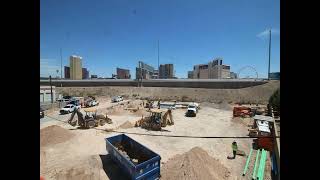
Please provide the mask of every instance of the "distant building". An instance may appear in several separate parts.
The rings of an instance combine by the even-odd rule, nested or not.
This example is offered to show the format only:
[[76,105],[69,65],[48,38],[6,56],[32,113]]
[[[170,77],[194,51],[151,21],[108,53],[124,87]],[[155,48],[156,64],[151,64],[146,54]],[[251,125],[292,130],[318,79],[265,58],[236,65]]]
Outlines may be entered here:
[[[40,103],[51,103],[51,87],[49,86],[40,86]],[[55,86],[52,86],[52,94],[53,102],[57,101],[56,100],[56,95]]]
[[88,72],[87,68],[82,68],[82,79],[89,79],[89,70]]
[[221,58],[217,58],[207,64],[203,64],[195,65],[193,71],[193,79],[223,79],[230,78],[230,66],[222,64],[222,60]]
[[208,64],[198,64],[200,65],[196,65],[194,66],[193,75],[193,79],[208,79],[209,77],[208,68]]
[[270,79],[276,80],[280,80],[280,72],[273,72],[269,74]]
[[193,79],[193,71],[188,71],[188,79]]
[[136,67],[136,79],[152,79],[154,72],[154,67],[151,66],[142,62],[143,61],[139,61],[140,66]]
[[159,70],[154,70],[154,72],[152,76],[152,79],[159,79]]
[[174,76],[174,71],[173,64],[161,64],[159,68],[159,78],[162,79],[172,79]]
[[64,66],[64,78],[66,79],[70,79],[70,67],[66,66]]
[[230,73],[230,78],[233,79],[237,79],[238,77],[237,73],[231,72]]
[[117,76],[115,76],[119,79],[131,79],[130,70],[126,69],[117,68]]
[[91,75],[91,79],[97,79],[99,77],[96,75]]
[[75,55],[71,56],[70,57],[70,79],[77,80],[81,80],[82,78],[82,57],[78,56],[73,56]]

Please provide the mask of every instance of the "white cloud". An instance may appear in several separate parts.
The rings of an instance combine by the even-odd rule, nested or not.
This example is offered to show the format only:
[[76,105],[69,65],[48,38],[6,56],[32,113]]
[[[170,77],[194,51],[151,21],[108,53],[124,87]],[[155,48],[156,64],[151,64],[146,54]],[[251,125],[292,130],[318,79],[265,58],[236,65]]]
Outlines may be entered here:
[[[263,31],[258,34],[257,33],[257,37],[264,39],[269,37],[269,30],[271,29],[267,29]],[[280,30],[276,28],[272,28],[271,31],[271,35],[280,35]]]

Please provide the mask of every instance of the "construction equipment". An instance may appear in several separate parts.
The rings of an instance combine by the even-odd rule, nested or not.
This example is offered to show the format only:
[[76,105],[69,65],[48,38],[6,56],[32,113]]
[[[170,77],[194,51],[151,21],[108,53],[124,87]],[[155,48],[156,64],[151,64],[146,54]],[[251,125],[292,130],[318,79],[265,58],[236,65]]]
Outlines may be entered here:
[[[143,118],[135,123],[135,127],[140,127],[151,130],[160,131],[161,129],[161,127],[165,127],[168,125],[174,125],[171,109],[169,109],[166,111],[158,109],[152,109],[148,112],[150,112],[150,116]],[[169,119],[168,117],[169,115]]]
[[259,147],[257,148],[262,148],[267,150],[271,152],[273,151],[273,138],[269,138],[273,136],[274,136],[273,123],[273,118],[268,116],[265,116],[257,115],[253,117],[254,121],[252,128],[248,129],[249,133],[249,136],[253,137],[257,137],[257,139],[254,139],[255,144]]
[[146,104],[145,108],[149,108],[149,109],[153,108],[153,105],[154,101],[150,100],[148,100]]
[[233,117],[251,117],[255,114],[251,111],[251,108],[243,106],[237,106],[239,107],[234,107],[233,112]]
[[[86,113],[84,117],[83,115],[78,108],[76,108],[71,115],[70,119],[68,121],[69,124],[73,126],[76,126],[77,124],[82,128],[91,128],[96,127],[100,125],[101,126],[105,125],[105,123],[111,124],[112,122],[112,121],[107,115],[105,116],[102,114],[97,115],[97,110],[94,108],[89,108],[84,110]],[[77,114],[78,118],[78,120],[73,121],[75,114]]]

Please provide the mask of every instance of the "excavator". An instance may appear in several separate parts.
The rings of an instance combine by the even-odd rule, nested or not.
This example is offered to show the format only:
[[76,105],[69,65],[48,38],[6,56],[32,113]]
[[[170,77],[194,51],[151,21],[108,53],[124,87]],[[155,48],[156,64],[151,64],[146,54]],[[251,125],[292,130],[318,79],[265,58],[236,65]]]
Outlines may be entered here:
[[168,125],[174,125],[171,109],[169,109],[166,111],[165,111],[158,109],[152,109],[148,112],[150,112],[150,116],[143,118],[135,123],[135,127],[141,127],[149,130],[160,131],[162,127],[166,127]]
[[[71,126],[75,126],[78,124],[81,128],[85,128],[87,129],[96,127],[100,125],[101,126],[105,125],[105,123],[111,124],[112,122],[112,121],[107,115],[105,116],[102,114],[98,114],[97,116],[97,109],[93,108],[89,108],[84,110],[86,114],[85,115],[85,116],[82,114],[78,108],[76,108],[71,115],[70,120],[69,118],[68,122]],[[75,115],[76,113],[78,117],[78,120],[73,120]]]

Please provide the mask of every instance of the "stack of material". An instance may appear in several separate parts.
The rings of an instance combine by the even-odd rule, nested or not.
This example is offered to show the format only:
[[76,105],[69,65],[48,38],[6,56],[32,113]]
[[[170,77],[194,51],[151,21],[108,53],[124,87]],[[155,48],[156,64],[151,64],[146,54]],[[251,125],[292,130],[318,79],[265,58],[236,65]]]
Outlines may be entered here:
[[192,180],[196,179],[207,180],[220,180],[229,179],[230,173],[228,169],[224,166],[217,160],[213,158],[205,151],[198,147],[196,147],[183,154],[176,156],[170,160],[162,167],[161,174],[161,179],[172,180]]

